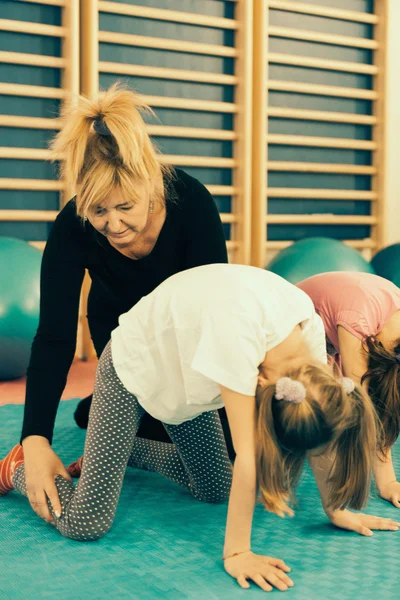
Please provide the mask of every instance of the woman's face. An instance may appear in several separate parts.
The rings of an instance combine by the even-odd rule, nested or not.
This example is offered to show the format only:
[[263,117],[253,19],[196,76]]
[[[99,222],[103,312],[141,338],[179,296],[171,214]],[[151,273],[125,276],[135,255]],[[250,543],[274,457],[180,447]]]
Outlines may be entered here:
[[148,193],[141,194],[141,200],[135,204],[127,200],[122,195],[120,188],[115,188],[104,203],[98,206],[94,207],[92,212],[88,214],[88,219],[94,228],[108,239],[111,244],[116,247],[124,247],[133,243],[139,234],[145,230],[148,223],[149,207],[149,200]]

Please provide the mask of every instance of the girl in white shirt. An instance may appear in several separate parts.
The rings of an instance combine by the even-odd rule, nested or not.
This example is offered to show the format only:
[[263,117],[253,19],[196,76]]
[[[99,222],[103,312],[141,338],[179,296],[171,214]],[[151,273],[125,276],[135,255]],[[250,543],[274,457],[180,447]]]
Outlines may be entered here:
[[[326,364],[324,327],[307,295],[275,274],[248,266],[214,264],[191,269],[172,276],[120,318],[120,323],[100,359],[84,454],[82,474],[77,487],[59,475],[56,482],[61,504],[49,497],[49,506],[56,526],[63,535],[79,540],[97,539],[106,533],[112,524],[127,464],[156,471],[187,487],[196,498],[209,502],[229,501],[225,544],[223,553],[225,569],[245,588],[250,578],[267,592],[274,587],[284,590],[293,585],[287,574],[290,569],[281,560],[252,553],[250,547],[251,525],[257,490],[267,510],[282,516],[293,513],[288,503],[306,457],[310,456],[325,509],[331,521],[340,527],[371,535],[371,528],[398,529],[391,520],[350,513],[345,507],[361,509],[368,497],[372,455],[376,441],[375,415],[370,400],[349,380],[339,381]],[[3,493],[15,488],[26,495],[22,447],[16,446],[0,464],[0,484]],[[144,410],[162,422],[174,443],[168,444],[135,438]],[[229,460],[217,408],[226,408],[236,454],[233,471]],[[326,446],[334,453],[335,461],[319,454]]]

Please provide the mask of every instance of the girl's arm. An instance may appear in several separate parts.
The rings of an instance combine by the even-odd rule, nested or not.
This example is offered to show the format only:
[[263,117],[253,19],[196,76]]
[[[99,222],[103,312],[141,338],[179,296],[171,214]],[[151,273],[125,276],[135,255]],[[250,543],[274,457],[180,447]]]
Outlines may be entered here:
[[384,456],[378,456],[375,461],[374,464],[373,472],[377,488],[381,497],[391,502],[395,507],[400,508],[400,482],[397,481],[392,459],[391,450]]
[[246,579],[251,579],[264,590],[268,592],[272,589],[271,585],[281,590],[285,590],[294,584],[284,573],[290,571],[283,561],[269,557],[257,555],[251,552],[251,529],[257,490],[256,481],[254,422],[255,418],[255,397],[246,396],[221,386],[221,393],[226,410],[231,431],[233,443],[236,453],[236,458],[233,471],[233,479],[229,502],[223,558],[227,572],[236,579],[241,587],[250,587]]
[[361,385],[361,378],[368,369],[368,364],[367,357],[363,350],[361,341],[343,327],[339,325],[338,330],[339,350],[342,363],[342,367],[344,375],[351,378],[359,385]]
[[256,497],[256,478],[254,432],[255,406],[254,398],[239,394],[221,386],[222,396],[226,410],[231,431],[236,457],[233,473],[233,479],[228,510],[228,514],[223,557],[228,557],[236,553],[249,551],[251,544],[251,533],[252,521]]
[[[362,345],[360,341],[341,326],[338,327],[339,346],[343,370],[345,375],[352,378],[357,384],[361,385],[361,377],[368,369],[368,363],[367,358],[362,349]],[[391,451],[385,457],[377,456],[374,462],[373,472],[375,480],[380,496],[387,500],[392,502],[395,507],[400,508],[400,483],[397,482],[392,460]]]
[[329,510],[329,476],[332,464],[335,456],[327,450],[322,454],[316,454],[310,453],[309,458],[309,462],[315,478],[325,513],[331,522],[336,526],[340,528],[356,532],[362,535],[369,536],[373,535],[373,530],[388,530],[397,531],[400,524],[389,519],[377,517],[360,513],[353,513],[347,509],[337,510],[333,511]]

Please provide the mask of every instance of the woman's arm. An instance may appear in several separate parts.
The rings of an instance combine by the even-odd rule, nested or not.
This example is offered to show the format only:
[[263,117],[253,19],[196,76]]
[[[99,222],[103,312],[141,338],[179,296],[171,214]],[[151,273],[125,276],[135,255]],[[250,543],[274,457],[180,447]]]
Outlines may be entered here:
[[70,202],[57,217],[50,234],[43,256],[41,276],[40,322],[33,344],[28,372],[24,420],[21,439],[24,451],[26,481],[28,497],[34,511],[41,517],[48,521],[52,519],[46,502],[49,497],[55,512],[62,512],[55,481],[57,475],[71,479],[61,461],[50,447],[57,409],[75,351],[80,292],[84,273],[84,246],[79,223],[76,217],[74,204]]
[[229,503],[223,556],[227,572],[236,579],[241,587],[250,587],[246,579],[250,579],[266,591],[272,590],[271,585],[281,590],[285,590],[292,586],[292,582],[285,573],[290,571],[283,561],[265,556],[256,555],[251,552],[251,530],[257,491],[256,484],[255,445],[254,429],[255,409],[255,397],[246,396],[224,387],[220,386],[223,401],[226,409],[236,455],[233,473],[232,485]]
[[75,353],[80,293],[85,270],[85,250],[81,226],[76,217],[74,205],[71,201],[60,213],[53,226],[43,255],[40,284],[40,317],[38,329],[33,343],[28,371],[24,420],[21,440],[33,435],[45,437],[51,444],[55,418],[60,398],[65,385],[68,372]]

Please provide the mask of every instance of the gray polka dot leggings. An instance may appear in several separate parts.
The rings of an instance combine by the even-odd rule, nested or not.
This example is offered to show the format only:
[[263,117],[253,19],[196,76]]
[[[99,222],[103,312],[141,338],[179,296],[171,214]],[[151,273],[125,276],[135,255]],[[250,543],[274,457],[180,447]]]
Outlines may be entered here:
[[[106,534],[112,525],[127,465],[157,472],[189,490],[198,499],[207,502],[220,502],[228,499],[232,477],[232,470],[217,410],[206,412],[194,419],[176,426],[163,424],[173,443],[164,443],[135,437],[144,411],[134,395],[126,390],[116,374],[111,358],[111,343],[109,343],[100,358],[85,445],[82,473],[77,486],[60,476],[55,479],[62,507],[62,517],[57,519],[49,506],[57,528],[64,536],[81,541],[95,540]],[[14,473],[13,482],[14,488],[27,496],[23,464]]]

